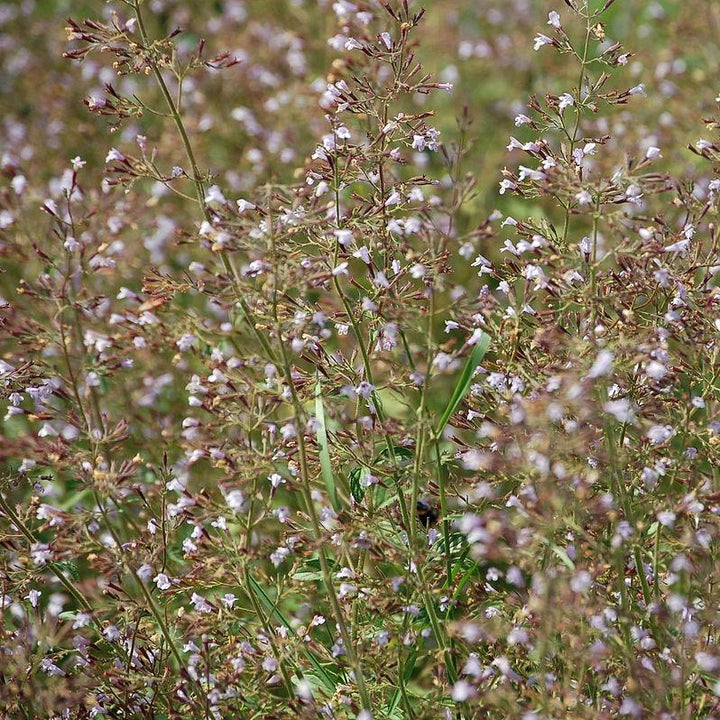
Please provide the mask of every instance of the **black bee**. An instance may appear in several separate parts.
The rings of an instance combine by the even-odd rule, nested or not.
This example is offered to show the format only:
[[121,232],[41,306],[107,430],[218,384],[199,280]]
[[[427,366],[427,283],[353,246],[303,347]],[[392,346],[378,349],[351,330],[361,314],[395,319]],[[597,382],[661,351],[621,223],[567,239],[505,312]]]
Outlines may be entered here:
[[419,521],[426,529],[436,524],[438,520],[438,514],[437,509],[424,500],[418,500],[416,504],[416,513]]

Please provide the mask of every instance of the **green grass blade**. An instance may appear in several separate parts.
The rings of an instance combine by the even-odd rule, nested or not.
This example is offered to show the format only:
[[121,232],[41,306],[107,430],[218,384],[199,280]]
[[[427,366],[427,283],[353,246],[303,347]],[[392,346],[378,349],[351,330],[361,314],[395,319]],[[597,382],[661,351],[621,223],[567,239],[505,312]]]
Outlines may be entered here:
[[489,348],[490,338],[488,334],[483,332],[480,338],[473,348],[458,379],[451,397],[446,407],[435,431],[435,438],[440,439],[447,424],[468,392],[472,383],[472,379],[476,369]]
[[388,715],[393,716],[400,704],[402,697],[403,688],[407,689],[407,685],[412,677],[417,658],[417,652],[414,648],[410,653],[404,665],[402,676],[398,680],[402,685],[395,690],[390,704],[388,710]]
[[326,426],[325,415],[322,393],[322,385],[320,375],[321,374],[317,373],[315,387],[315,412],[317,423],[317,429],[316,433],[319,452],[319,458],[322,477],[327,490],[334,510],[338,512],[342,509],[338,494],[336,479],[332,469]]
[[[280,611],[276,605],[267,594],[261,585],[248,573],[249,584],[257,599],[267,612],[288,629],[289,633],[293,636],[297,635],[288,618]],[[313,666],[317,673],[319,678],[328,694],[332,696],[340,679],[329,672],[325,668],[311,651],[305,650],[303,653]]]

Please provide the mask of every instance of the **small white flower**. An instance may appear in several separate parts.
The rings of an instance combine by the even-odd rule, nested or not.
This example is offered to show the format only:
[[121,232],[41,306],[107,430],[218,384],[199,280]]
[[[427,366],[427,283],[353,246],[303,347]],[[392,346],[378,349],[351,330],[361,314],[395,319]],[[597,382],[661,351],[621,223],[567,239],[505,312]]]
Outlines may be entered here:
[[72,629],[79,629],[85,627],[89,625],[92,619],[90,614],[86,612],[78,612],[75,617],[73,622]]
[[226,593],[221,599],[222,604],[227,608],[232,609],[237,600],[236,596],[231,593]]
[[197,347],[198,343],[198,339],[195,335],[191,334],[183,334],[176,342],[177,347],[181,352],[185,352],[195,347]]
[[574,99],[571,94],[567,93],[563,94],[558,97],[559,102],[558,104],[561,114],[567,107],[575,105]]
[[120,637],[120,633],[118,628],[114,625],[110,625],[102,631],[103,636],[110,642],[116,642]]
[[38,432],[38,437],[44,438],[47,437],[58,437],[58,432],[49,424],[45,422]]
[[484,334],[484,331],[478,328],[476,328],[468,339],[467,343],[472,346],[476,345],[482,338]]
[[148,582],[152,576],[153,568],[148,564],[143,564],[137,569],[136,574],[143,582]]
[[365,399],[369,398],[376,389],[376,387],[367,381],[363,381],[355,388],[355,392],[361,397],[365,398]]
[[699,652],[695,654],[695,659],[698,665],[704,672],[711,673],[716,673],[720,668],[720,659],[716,656],[706,652]]
[[42,566],[51,558],[51,552],[49,546],[46,544],[39,543],[31,546],[31,554],[34,564]]
[[193,593],[191,597],[191,602],[193,605],[195,610],[200,613],[208,613],[212,612],[212,608],[205,598],[197,593]]
[[578,593],[583,593],[591,587],[593,583],[592,578],[589,572],[584,570],[581,570],[573,576],[573,577],[570,581],[570,587],[573,592]]
[[425,266],[419,263],[414,265],[410,268],[410,272],[411,276],[415,279],[422,279],[425,275],[427,270]]
[[225,495],[225,500],[229,508],[237,513],[242,511],[245,501],[244,495],[241,490],[237,489],[229,492]]
[[63,244],[64,248],[69,252],[74,252],[80,247],[80,243],[72,236],[68,236]]
[[520,165],[518,167],[519,172],[518,175],[518,179],[522,182],[528,180],[536,182],[540,182],[546,179],[546,175],[544,172],[537,170]]
[[517,189],[517,184],[512,181],[508,179],[503,179],[500,183],[499,195],[503,195],[509,190],[513,190]]
[[251,202],[244,199],[240,199],[236,201],[238,209],[239,214],[243,214],[245,211],[255,209],[256,205]]
[[603,410],[614,417],[618,422],[625,423],[634,423],[636,418],[632,404],[629,399],[625,398],[607,401],[603,405]]
[[271,561],[276,568],[280,566],[285,559],[290,555],[291,551],[287,547],[281,546],[271,553],[269,557]]
[[588,377],[592,379],[608,375],[612,372],[614,356],[612,352],[608,350],[601,350],[598,354],[595,361],[588,374]]
[[651,444],[657,445],[665,442],[675,435],[675,430],[669,425],[653,425],[647,432],[647,437]]
[[492,462],[492,456],[488,453],[483,452],[477,449],[472,449],[461,454],[461,463],[463,468],[467,470],[476,471],[486,469],[490,467]]
[[345,247],[351,244],[353,240],[353,234],[351,230],[345,229],[337,229],[333,231],[333,234],[336,238],[339,244]]
[[667,367],[661,363],[654,360],[647,363],[644,370],[646,375],[650,378],[657,381],[662,380],[668,373]]
[[452,699],[456,702],[465,702],[470,699],[476,694],[476,688],[464,679],[459,679],[454,685],[451,693]]
[[153,580],[158,588],[158,589],[162,590],[166,590],[171,587],[171,583],[169,577],[164,573],[160,573],[154,577]]
[[14,191],[17,195],[21,195],[27,186],[27,178],[23,175],[19,174],[14,176],[10,183]]
[[535,38],[533,47],[535,51],[538,51],[542,46],[554,43],[553,39],[541,33],[539,33]]
[[677,253],[681,255],[685,255],[688,252],[691,241],[688,239],[684,239],[674,243],[670,244],[664,248],[664,252],[669,253]]
[[297,681],[295,685],[295,692],[298,697],[302,700],[306,702],[311,702],[313,699],[313,695],[312,684],[307,680],[303,678]]
[[213,185],[208,188],[204,200],[206,204],[216,203],[221,204],[225,204],[227,201],[221,190],[219,186]]
[[59,667],[47,658],[43,658],[40,663],[40,667],[47,675],[52,676],[62,676],[66,673]]
[[115,148],[111,148],[108,153],[105,160],[106,164],[115,161],[121,161],[125,159],[125,157],[120,151]]
[[393,190],[389,197],[386,200],[384,204],[386,208],[387,207],[398,205],[402,202],[402,198],[397,190]]
[[277,473],[273,473],[267,478],[270,482],[272,487],[276,489],[282,484],[286,482],[282,476]]
[[32,589],[34,590],[30,590],[29,594],[24,597],[28,600],[33,608],[37,608],[39,599],[42,594],[42,592],[38,590]]

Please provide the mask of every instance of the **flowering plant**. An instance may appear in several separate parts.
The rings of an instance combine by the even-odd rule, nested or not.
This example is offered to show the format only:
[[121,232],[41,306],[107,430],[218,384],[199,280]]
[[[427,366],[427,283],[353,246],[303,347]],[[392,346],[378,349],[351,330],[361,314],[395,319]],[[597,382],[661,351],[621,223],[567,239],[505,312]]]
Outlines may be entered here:
[[[652,100],[647,82],[628,81],[633,54],[613,39],[622,3],[566,0],[550,10],[528,56],[556,53],[557,72],[502,124],[511,136],[498,178],[472,172],[484,140],[466,106],[454,131],[443,119],[457,67],[436,80],[420,59],[432,13],[406,0],[335,2],[325,80],[310,83],[312,58],[299,33],[274,31],[237,0],[198,10],[183,2],[119,0],[98,20],[68,20],[65,72],[102,81],[84,99],[92,123],[105,122],[116,138],[98,175],[79,154],[61,174],[46,180],[29,141],[3,157],[0,228],[6,265],[0,378],[6,410],[2,486],[2,699],[9,717],[222,718],[396,718],[709,717],[720,712],[717,643],[718,488],[718,211],[720,144],[705,138],[685,149],[666,117],[653,131],[641,103]],[[306,2],[282,2],[273,11],[286,26],[316,28],[324,18]],[[191,35],[196,19],[216,41],[237,25],[252,51],[227,50]],[[459,57],[503,56],[501,39],[459,43]],[[245,102],[228,113],[241,130],[230,135],[219,120],[240,94]],[[79,123],[58,147],[77,147],[87,128]],[[682,152],[681,173],[662,163]]]

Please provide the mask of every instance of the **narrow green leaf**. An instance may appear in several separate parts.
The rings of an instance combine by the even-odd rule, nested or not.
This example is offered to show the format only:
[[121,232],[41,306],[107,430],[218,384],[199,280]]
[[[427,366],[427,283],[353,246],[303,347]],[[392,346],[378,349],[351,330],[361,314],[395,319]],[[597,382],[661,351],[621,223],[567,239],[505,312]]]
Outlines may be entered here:
[[326,428],[325,415],[322,393],[321,375],[317,372],[315,387],[315,412],[317,423],[317,430],[316,432],[319,451],[319,457],[322,476],[334,510],[337,512],[341,510],[341,504],[338,496],[336,480],[332,469]]
[[568,569],[574,572],[575,570],[575,564],[564,549],[548,541],[551,550],[561,561]]
[[[249,576],[249,583],[252,590],[260,603],[269,614],[273,616],[286,627],[291,635],[295,637],[296,633],[288,618],[281,612],[262,587],[250,574]],[[304,654],[313,666],[318,674],[325,688],[329,695],[334,694],[339,678],[328,671],[320,662],[313,652],[304,649]]]
[[[414,649],[410,651],[407,659],[404,664],[403,675],[399,680],[406,688],[412,677],[417,658],[417,651]],[[395,712],[399,707],[402,696],[402,690],[399,686],[395,691],[387,712],[390,716],[394,716]]]
[[480,338],[473,348],[458,379],[451,397],[446,407],[435,431],[435,438],[440,438],[448,422],[459,406],[462,401],[469,391],[475,371],[489,348],[490,338],[488,334],[483,332]]

